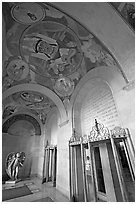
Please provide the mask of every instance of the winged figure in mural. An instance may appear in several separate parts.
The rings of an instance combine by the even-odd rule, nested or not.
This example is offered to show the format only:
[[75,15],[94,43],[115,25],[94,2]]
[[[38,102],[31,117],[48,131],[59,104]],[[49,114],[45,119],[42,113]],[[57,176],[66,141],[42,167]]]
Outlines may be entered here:
[[25,158],[25,153],[23,152],[18,152],[14,153],[16,152],[12,152],[10,153],[9,153],[6,159],[6,171],[9,176],[12,180],[17,180],[18,178],[18,174],[20,169],[23,165]]

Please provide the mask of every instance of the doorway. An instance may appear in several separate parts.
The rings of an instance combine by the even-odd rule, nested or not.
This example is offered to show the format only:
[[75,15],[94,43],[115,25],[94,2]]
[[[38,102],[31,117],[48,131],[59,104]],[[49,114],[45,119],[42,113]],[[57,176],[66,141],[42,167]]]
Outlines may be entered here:
[[57,146],[49,146],[45,148],[44,155],[43,171],[43,174],[42,183],[47,182],[51,182],[54,188],[56,185],[56,174],[57,158]]
[[128,201],[133,202],[135,201],[135,177],[133,168],[131,162],[129,154],[127,147],[125,143],[126,141],[122,140],[124,141],[117,141],[116,143],[117,151],[119,156],[119,160],[121,165],[121,167],[123,178],[125,185],[126,190],[128,199]]
[[71,142],[69,143],[70,157],[70,197],[71,201],[84,202],[126,202],[124,201],[135,202],[135,177],[131,159],[127,143],[127,135],[122,135],[124,136],[112,137],[113,136],[103,139],[100,138],[92,141],[88,138],[86,142],[81,138],[79,141]]
[[90,202],[107,202],[108,200],[111,201],[116,201],[115,190],[114,191],[113,179],[112,177],[110,163],[108,157],[107,144],[108,140],[107,142],[98,142],[92,143],[82,144],[83,153],[84,157],[84,161],[83,163],[85,167],[84,166],[85,176],[85,184],[86,196],[85,201]]

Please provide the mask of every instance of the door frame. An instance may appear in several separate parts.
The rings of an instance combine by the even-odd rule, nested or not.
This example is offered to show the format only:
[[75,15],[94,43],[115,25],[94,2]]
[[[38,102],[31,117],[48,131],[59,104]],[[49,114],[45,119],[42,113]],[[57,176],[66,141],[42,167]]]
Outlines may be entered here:
[[[95,146],[105,146],[109,141],[109,145],[110,143],[112,149],[112,153],[116,169],[117,176],[118,178],[119,186],[121,194],[121,201],[123,202],[128,201],[128,199],[126,195],[126,190],[123,177],[121,168],[115,142],[119,140],[124,141],[125,147],[127,151],[129,150],[129,146],[134,146],[130,144],[131,142],[131,137],[129,140],[129,132],[127,128],[125,129],[119,127],[115,127],[117,128],[112,129],[116,131],[109,131],[104,136],[93,138],[91,134],[91,132],[89,136],[78,137],[75,137],[75,135],[72,136],[69,142],[69,151],[71,148],[71,154],[69,154],[71,167],[70,167],[72,170],[72,160],[73,155],[72,154],[72,150],[74,146],[79,145],[81,149],[82,169],[82,174],[81,176],[83,177],[84,199],[85,203],[87,200],[87,196],[86,181],[85,176],[84,157],[84,153],[83,148],[85,144],[87,144],[90,152],[91,174],[93,183],[94,201],[95,203],[98,199],[98,197],[99,197],[105,201],[112,202],[113,202],[117,201],[117,197],[116,194],[113,180],[112,175],[112,170],[110,166],[109,161],[107,147],[103,149],[105,149],[105,153],[108,159],[107,161],[107,165],[109,168],[109,177],[112,186],[107,186],[107,196],[105,197],[103,193],[98,192],[97,187],[95,164],[95,160],[93,152]],[[72,175],[71,176],[72,171],[70,169],[70,182],[71,180],[70,187],[70,199],[73,200],[72,197],[73,193],[74,193],[72,189],[73,184]],[[132,160],[130,160],[131,156],[131,152],[133,152],[132,148],[129,155],[128,153],[128,158],[132,164],[130,165],[133,166]],[[109,179],[107,178],[108,176],[106,174],[104,179]],[[104,162],[102,156],[101,160]],[[73,159],[77,159],[75,158],[73,158]],[[133,167],[132,170],[134,170]],[[113,199],[112,197],[113,194]]]
[[[57,148],[56,144],[55,146],[51,145],[53,146],[46,146],[44,150],[44,155],[43,166],[42,181],[42,185],[45,182],[51,182],[53,183],[53,187],[57,186],[56,185],[56,178],[57,162]],[[49,172],[49,168],[51,168],[50,170],[51,177],[50,179]]]

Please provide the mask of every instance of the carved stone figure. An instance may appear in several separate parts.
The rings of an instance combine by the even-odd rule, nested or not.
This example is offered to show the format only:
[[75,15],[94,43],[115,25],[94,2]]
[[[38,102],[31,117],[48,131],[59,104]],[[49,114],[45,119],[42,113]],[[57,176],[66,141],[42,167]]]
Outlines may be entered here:
[[14,181],[18,179],[18,174],[20,169],[23,165],[25,158],[25,153],[23,152],[11,152],[13,153],[9,153],[6,160],[6,171],[9,176],[11,179],[12,180]]

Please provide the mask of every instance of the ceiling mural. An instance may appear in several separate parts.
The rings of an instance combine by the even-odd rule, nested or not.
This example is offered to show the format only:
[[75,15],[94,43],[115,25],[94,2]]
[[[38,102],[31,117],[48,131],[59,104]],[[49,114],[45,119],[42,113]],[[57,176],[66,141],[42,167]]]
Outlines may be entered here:
[[15,100],[18,104],[22,104],[21,105],[31,109],[41,109],[45,108],[50,105],[51,106],[55,105],[54,104],[49,98],[39,93],[30,91],[24,91],[22,92],[18,92],[12,95],[14,102]]
[[16,21],[23,24],[32,24],[40,21],[45,17],[45,13],[43,7],[40,6],[40,5],[32,3],[28,3],[30,4],[23,2],[25,3],[21,3],[16,5],[16,4],[12,7],[11,12],[11,14],[15,21]]
[[[3,92],[13,86],[26,83],[39,84],[48,88],[55,92],[63,102],[68,102],[76,86],[81,78],[89,71],[99,66],[105,65],[106,66],[117,65],[117,63],[113,57],[98,39],[77,22],[51,5],[46,3],[26,3],[28,2],[20,3],[5,2],[2,4],[3,8],[3,31],[5,34],[5,39],[3,43],[4,48],[3,49]],[[7,110],[12,114],[18,107],[26,108],[38,115],[41,120],[44,121],[47,113],[54,106],[53,102],[43,95],[33,92],[23,91],[25,92],[18,92],[12,95],[12,101],[8,105],[9,107],[13,102],[16,107],[14,111],[9,111],[11,107]],[[3,108],[6,112],[7,105]]]
[[40,23],[32,25],[25,30],[20,40],[20,54],[25,61],[30,65],[30,69],[36,73],[39,74],[43,75],[46,77],[54,78],[58,78],[59,73],[65,75],[63,76],[68,76],[77,70],[79,67],[81,63],[82,59],[82,54],[79,40],[75,34],[70,28],[63,25],[59,23],[57,23],[53,21],[43,21]]
[[9,116],[19,111],[25,111],[27,108],[27,112],[29,112],[33,114],[38,117],[42,122],[44,125],[47,115],[52,108],[56,106],[55,105],[53,101],[44,95],[41,94],[37,92],[27,91],[21,91],[23,92],[18,92],[11,95],[8,99],[6,98],[3,102],[4,105],[3,110],[3,119],[5,119]]
[[135,31],[135,2],[111,2],[111,4],[120,14],[126,21],[129,25],[130,23],[130,25]]

